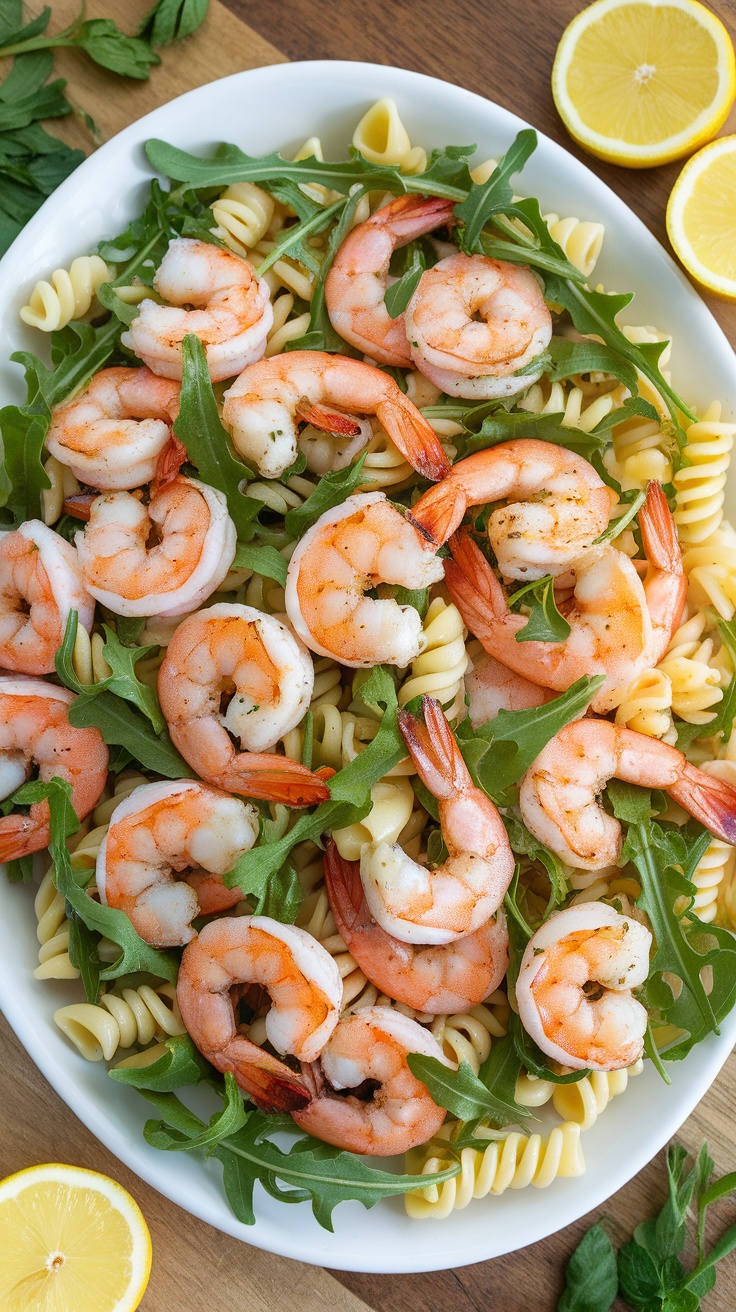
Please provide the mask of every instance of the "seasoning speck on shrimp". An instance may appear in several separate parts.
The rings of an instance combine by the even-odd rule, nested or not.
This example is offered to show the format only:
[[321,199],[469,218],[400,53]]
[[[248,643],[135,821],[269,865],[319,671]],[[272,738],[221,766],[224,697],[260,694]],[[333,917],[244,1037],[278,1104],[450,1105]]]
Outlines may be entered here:
[[[84,819],[100,800],[107,778],[108,752],[98,728],[76,728],[69,723],[68,711],[76,696],[71,692],[38,678],[0,678],[0,800],[7,798],[37,770],[39,779],[44,783],[57,776],[71,785],[73,807],[79,819]],[[0,861],[9,861],[41,850],[48,845],[50,836],[48,801],[31,804],[29,814],[10,814],[0,819]]]
[[604,720],[586,718],[566,725],[544,748],[521,780],[519,800],[523,819],[529,830],[568,864],[581,869],[596,870],[617,864],[622,846],[620,823],[601,808],[597,798],[611,777],[647,788],[661,789],[725,843],[736,844],[736,788],[691,764],[680,751],[662,741]]
[[444,543],[457,530],[470,507],[500,502],[508,503],[494,509],[488,519],[487,534],[501,573],[505,578],[531,581],[549,574],[558,575],[566,571],[607,527],[610,514],[610,497],[606,485],[589,462],[566,448],[534,439],[516,439],[474,454],[455,464],[444,482],[424,493],[412,509],[412,519],[438,543]]
[[70,468],[80,482],[101,490],[127,490],[143,486],[153,480],[158,459],[170,439],[171,427],[179,412],[180,386],[178,382],[159,377],[144,366],[139,368],[117,367],[102,370],[94,376],[86,388],[70,401],[54,409],[45,445],[55,458]]
[[76,549],[39,520],[27,520],[18,530],[0,535],[0,667],[27,675],[41,675],[55,672],[55,654],[61,645],[70,611],[77,610],[79,626],[90,632],[94,621],[94,600],[86,588]]
[[289,563],[286,591],[286,609],[293,627],[311,650],[353,668],[385,663],[406,667],[420,653],[422,626],[418,610],[389,598],[371,598],[364,594],[381,583],[419,589],[431,586],[443,576],[443,562],[435,555],[435,548],[381,492],[350,495],[341,505],[324,513],[298,543]]
[[398,197],[375,212],[350,232],[339,247],[325,282],[325,302],[332,325],[344,339],[382,365],[410,368],[413,361],[403,315],[391,318],[384,299],[389,281],[389,264],[394,251],[448,223],[452,217],[455,202],[433,197],[422,197],[410,194]]
[[121,340],[158,375],[172,379],[182,379],[182,341],[189,332],[196,335],[204,346],[210,377],[215,382],[235,376],[247,365],[263,356],[273,316],[268,287],[256,274],[247,261],[210,243],[179,237],[171,241],[153,281],[154,290],[169,304],[162,305],[151,299],[141,301],[138,314]]
[[377,923],[389,934],[405,942],[445,944],[480,929],[498,910],[514,873],[514,859],[503,822],[493,802],[473,782],[439,702],[428,697],[423,698],[424,726],[406,711],[399,711],[399,726],[421,780],[437,800],[442,836],[449,853],[445,862],[430,870],[411,859],[397,843],[378,842],[368,845],[361,854],[360,870],[367,903]]
[[416,367],[447,394],[468,399],[484,400],[515,395],[540,377],[543,367],[520,375],[518,371],[525,368],[547,348],[552,334],[552,320],[538,281],[530,269],[478,255],[453,254],[424,272],[405,312],[406,331]]
[[652,935],[647,928],[603,903],[582,903],[551,915],[527,943],[515,989],[520,1020],[531,1037],[548,1057],[574,1069],[614,1070],[630,1066],[642,1056],[648,1017],[646,1009],[633,995],[631,990],[643,984],[648,976]]
[[464,1012],[480,1003],[500,985],[508,967],[508,934],[504,912],[502,908],[479,929],[449,943],[420,946],[404,942],[389,934],[377,924],[369,909],[360,875],[360,863],[342,859],[332,839],[327,845],[324,858],[325,881],[331,908],[338,931],[359,967],[380,992],[418,1011],[439,1014]]
[[243,899],[239,887],[227,888],[221,877],[232,869],[239,857],[253,846],[259,833],[259,816],[253,806],[195,781],[184,780],[172,782],[157,782],[137,788],[116,808],[96,860],[96,881],[101,903],[125,911],[141,938],[158,947],[181,946],[196,935],[190,923],[196,916],[223,913]]
[[[205,780],[224,790],[295,806],[309,805],[326,799],[330,795],[323,780],[298,763],[267,751],[301,721],[309,705],[314,682],[314,668],[308,651],[289,629],[276,618],[244,605],[219,603],[186,618],[174,632],[158,676],[159,699],[173,742],[192,768]],[[243,751],[237,751],[233,740],[238,740]]]
[[[376,1005],[342,1017],[313,1068],[305,1072],[305,1078],[314,1095],[306,1108],[291,1113],[297,1125],[313,1136],[345,1150],[365,1155],[391,1156],[401,1154],[436,1135],[445,1118],[445,1110],[437,1106],[425,1085],[411,1073],[406,1058],[411,1053],[420,1053],[451,1066],[440,1045],[422,1025],[389,1007]],[[376,1086],[370,1097],[352,1095],[349,1091],[365,1085],[367,1080]]]
[[212,594],[227,575],[235,555],[236,533],[224,494],[210,485],[179,475],[155,491],[147,507],[141,499],[125,491],[101,495],[91,503],[89,521],[84,532],[77,533],[75,539],[88,592],[116,614],[126,616],[177,616],[193,610]]
[[225,395],[223,419],[239,452],[266,477],[277,478],[297,459],[298,424],[305,421],[317,428],[344,437],[357,437],[364,430],[366,444],[371,435],[370,426],[357,416],[375,417],[403,456],[425,479],[442,479],[450,470],[449,460],[429,423],[388,374],[368,363],[320,351],[295,351],[258,362],[245,369]]
[[304,1062],[315,1061],[337,1024],[342,998],[342,982],[334,959],[309,933],[265,916],[222,918],[209,922],[183,952],[177,983],[177,998],[184,1025],[200,1052],[219,1072],[231,1071],[244,1091],[265,1111],[292,1110],[307,1105],[311,1095],[303,1079],[284,1063],[259,1048],[238,1031],[235,1008],[248,985],[258,984],[269,993],[272,1004],[265,1021],[266,1036],[278,1053],[289,1054]]

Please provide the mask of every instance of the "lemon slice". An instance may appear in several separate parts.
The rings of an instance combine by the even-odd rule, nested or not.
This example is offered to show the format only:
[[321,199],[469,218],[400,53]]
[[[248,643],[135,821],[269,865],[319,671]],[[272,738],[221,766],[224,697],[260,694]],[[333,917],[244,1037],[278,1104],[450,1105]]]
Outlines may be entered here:
[[648,167],[683,157],[712,139],[724,122],[736,95],[736,65],[732,41],[720,20],[696,0],[599,0],[582,11],[567,27],[558,46],[551,80],[555,103],[569,133],[585,149],[599,158],[631,167]]
[[147,1225],[134,1199],[118,1183],[96,1172],[66,1165],[50,1164],[30,1168],[0,1181],[0,1306],[4,1312],[88,1312],[132,1312],[138,1306],[148,1282],[151,1262],[151,1242]]
[[736,144],[736,137],[722,137],[702,149],[688,161],[673,188],[667,207],[667,233],[676,253],[689,273],[708,290],[736,301]]

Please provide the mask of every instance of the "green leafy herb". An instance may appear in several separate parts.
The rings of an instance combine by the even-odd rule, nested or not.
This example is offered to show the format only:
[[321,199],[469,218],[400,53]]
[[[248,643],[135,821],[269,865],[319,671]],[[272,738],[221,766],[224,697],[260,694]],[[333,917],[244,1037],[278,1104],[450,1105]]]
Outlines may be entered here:
[[69,957],[71,964],[79,970],[87,1002],[98,1003],[103,965],[98,951],[99,935],[88,927],[71,904],[67,902],[67,914],[69,929]]
[[614,539],[622,532],[635,517],[646,499],[646,490],[640,490],[631,500],[627,510],[622,515],[611,521],[606,529],[594,541],[598,544]]
[[209,0],[157,0],[153,6],[142,19],[137,30],[137,35],[146,40],[153,46],[161,46],[191,35],[201,26],[208,12]]
[[[305,349],[329,351],[351,354],[353,350],[336,331],[331,322],[325,303],[325,283],[336,254],[351,225],[358,205],[367,189],[359,186],[347,200],[337,203],[335,210],[340,209],[340,216],[329,236],[326,254],[320,264],[310,303],[310,324],[303,336],[286,343],[286,350],[301,350]],[[300,248],[304,258],[304,241]],[[307,224],[302,224],[302,230],[306,232]],[[312,221],[313,229],[317,219]]]
[[123,746],[143,768],[171,779],[196,778],[194,773],[173,746],[167,731],[156,736],[149,721],[128,703],[108,690],[89,698],[80,697],[69,707],[69,722],[76,727],[93,727],[99,729],[106,744]]
[[[34,122],[29,126],[0,134],[0,256],[4,253],[25,224],[56,187],[82,162],[84,155],[81,150],[74,150],[50,135],[38,123]],[[30,55],[15,61],[14,69],[24,61],[38,58]],[[0,86],[0,99],[3,96],[11,75]]]
[[174,424],[174,433],[186,448],[190,461],[197,469],[202,480],[222,492],[227,500],[228,510],[240,537],[247,541],[254,535],[253,522],[263,504],[241,493],[241,485],[253,473],[232,455],[229,436],[220,421],[204,350],[199,338],[187,333],[182,343],[182,388],[179,414]]
[[512,815],[505,815],[504,820],[511,847],[515,854],[528,856],[531,860],[540,862],[546,868],[550,881],[550,896],[544,919],[555,909],[561,906],[569,890],[566,866],[550,849],[533,835],[521,821]]
[[118,960],[100,971],[100,979],[107,980],[140,971],[146,971],[159,978],[175,982],[179,964],[173,954],[152,948],[138,936],[128,916],[123,912],[100,904],[89,897],[76,878],[65,840],[80,827],[71,802],[72,788],[67,782],[55,777],[47,782],[36,780],[24,784],[7,800],[14,805],[26,805],[48,800],[50,815],[50,837],[49,848],[54,865],[54,884],[87,928],[112,940],[122,950]]
[[248,544],[238,543],[235,557],[233,561],[233,568],[250,569],[256,573],[275,580],[281,587],[285,587],[287,574],[287,564],[283,556],[271,544]]
[[[211,1117],[209,1124],[196,1133],[172,1140],[171,1136],[165,1128],[159,1128],[159,1123],[150,1121],[144,1126],[144,1137],[149,1144],[164,1151],[181,1151],[204,1150],[208,1155],[212,1154],[220,1143],[237,1134],[246,1123],[248,1116],[244,1104],[243,1095],[232,1072],[226,1071],[224,1078],[224,1107]],[[158,1109],[164,1112],[169,1107],[175,1115],[180,1116],[181,1103],[174,1093],[158,1092],[152,1089],[139,1087],[139,1092]],[[197,1119],[189,1112],[190,1123]]]
[[565,423],[565,413],[541,414],[523,410],[508,411],[498,402],[467,406],[449,404],[427,407],[423,412],[427,418],[451,418],[465,425],[467,436],[460,436],[463,457],[519,437],[532,437],[558,445],[563,445],[592,461],[610,444],[612,427],[638,415],[658,421],[658,414],[650,404],[639,397],[628,397],[622,406],[606,415],[589,433]]
[[524,1069],[538,1078],[562,1085],[578,1082],[591,1074],[590,1070],[575,1070],[565,1075],[559,1075],[549,1065],[546,1057],[523,1027],[517,1015],[512,1012],[509,1019],[509,1032],[512,1036],[517,1056]]
[[557,607],[554,595],[554,577],[550,575],[525,585],[512,594],[508,600],[509,609],[514,609],[523,600],[530,613],[526,624],[515,636],[517,642],[535,641],[550,642],[565,642],[570,635],[571,627],[560,613]]
[[426,261],[420,250],[414,250],[411,264],[401,277],[386,290],[384,300],[389,316],[393,319],[398,318],[405,310],[417,287],[422,274],[426,267]]
[[0,58],[21,55],[29,52],[62,47],[74,47],[82,50],[96,63],[120,75],[141,79],[147,78],[151,67],[161,62],[146,41],[124,34],[111,19],[100,18],[83,21],[83,8],[78,17],[63,31],[53,36],[45,35],[51,11],[48,7],[39,18],[33,34],[29,35],[29,28],[12,34],[5,34],[0,51]]
[[318,520],[322,514],[345,501],[364,480],[363,475],[363,468],[366,458],[365,453],[346,468],[327,473],[321,477],[315,489],[302,504],[287,512],[284,523],[287,532],[293,537],[298,538]]
[[102,692],[108,691],[139,708],[149,721],[157,738],[163,733],[166,724],[155,693],[138,679],[135,670],[136,664],[143,658],[159,650],[157,645],[133,648],[122,645],[116,633],[106,625],[102,625],[107,639],[103,647],[104,658],[111,667],[113,673],[105,679],[91,685],[81,684],[76,675],[73,663],[73,653],[78,627],[78,613],[72,609],[68,617],[63,642],[56,654],[55,661],[57,674],[66,687],[77,693],[81,699],[91,701]]
[[444,1107],[460,1120],[467,1122],[481,1118],[488,1119],[498,1126],[505,1126],[529,1114],[525,1109],[507,1106],[493,1095],[465,1060],[461,1061],[458,1071],[454,1071],[435,1058],[414,1052],[407,1057],[407,1062],[412,1073],[425,1084],[436,1104]]
[[566,1269],[566,1287],[557,1305],[557,1312],[609,1312],[618,1292],[618,1276],[615,1252],[610,1240],[600,1225],[595,1223],[586,1233],[569,1259]]
[[598,372],[611,375],[617,378],[635,395],[637,388],[637,372],[633,364],[609,346],[602,343],[588,340],[578,341],[553,336],[547,349],[551,357],[551,366],[545,371],[550,382],[561,381],[573,376]]
[[396,1175],[371,1167],[364,1158],[345,1152],[307,1136],[297,1139],[286,1152],[267,1138],[269,1133],[286,1128],[283,1119],[266,1116],[255,1109],[246,1113],[246,1124],[235,1133],[220,1138],[221,1121],[208,1126],[186,1108],[174,1095],[140,1090],[158,1110],[161,1120],[148,1122],[144,1132],[148,1142],[157,1148],[169,1151],[186,1150],[209,1143],[209,1152],[223,1164],[225,1190],[236,1217],[244,1224],[254,1224],[253,1191],[257,1181],[272,1196],[286,1203],[311,1202],[315,1218],[326,1229],[332,1231],[332,1211],[341,1201],[356,1200],[369,1209],[382,1199],[440,1183],[458,1174],[460,1166],[454,1163],[443,1171],[428,1175]]
[[187,1034],[165,1037],[164,1042],[165,1052],[154,1061],[144,1065],[119,1066],[108,1071],[111,1078],[139,1089],[147,1089],[162,1093],[171,1092],[182,1087],[195,1085],[211,1077],[211,1069]]
[[497,805],[509,805],[507,790],[520,779],[550,739],[566,725],[584,712],[603,681],[602,676],[579,679],[565,692],[543,706],[516,712],[501,710],[496,718],[474,730],[467,718],[457,728],[457,740],[475,783],[485,791]]
[[458,243],[461,250],[470,255],[481,251],[480,234],[492,215],[506,211],[512,203],[511,178],[520,171],[537,146],[537,133],[531,129],[524,129],[518,135],[486,182],[473,185],[466,199],[455,207],[455,217],[463,225],[459,233]]

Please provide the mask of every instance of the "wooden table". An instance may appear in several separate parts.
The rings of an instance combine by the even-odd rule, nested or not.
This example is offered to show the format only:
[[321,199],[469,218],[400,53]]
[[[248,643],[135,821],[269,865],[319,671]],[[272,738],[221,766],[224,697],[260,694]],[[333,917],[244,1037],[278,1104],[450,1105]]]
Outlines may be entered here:
[[[565,1261],[594,1216],[603,1214],[615,1242],[628,1238],[634,1226],[660,1204],[666,1194],[663,1154],[597,1212],[534,1247],[494,1261],[443,1273],[389,1277],[324,1271],[254,1250],[192,1218],[137,1179],[88,1133],[48,1086],[4,1023],[0,1025],[0,1177],[38,1161],[65,1160],[109,1173],[130,1189],[142,1207],[153,1233],[154,1266],[143,1312],[267,1312],[277,1306],[295,1312],[332,1308],[345,1312],[473,1312],[490,1307],[496,1312],[553,1312],[562,1286]],[[75,101],[92,114],[105,137],[176,94],[239,69],[291,59],[336,58],[391,63],[440,76],[488,96],[526,119],[590,163],[568,139],[551,102],[549,79],[554,50],[565,23],[581,8],[577,0],[557,0],[547,7],[534,0],[373,0],[369,4],[336,0],[228,0],[228,9],[215,0],[205,26],[192,40],[164,51],[162,64],[145,84],[126,84],[93,67],[73,51],[59,52],[56,67],[69,78]],[[719,1172],[736,1169],[733,1126],[736,1115],[736,1054],[732,1054],[717,1082],[681,1131],[680,1139],[691,1149],[707,1138]],[[594,162],[595,171],[638,213],[666,246],[663,210],[679,166],[643,171],[628,171]],[[101,0],[88,6],[89,16],[112,16],[129,31],[148,6],[147,0]],[[707,1312],[731,1312],[736,1304],[736,1261],[732,1258],[722,1269],[716,1291],[707,1299]],[[711,299],[711,307],[732,341],[736,341],[736,308]],[[60,29],[77,9],[76,0],[59,0],[54,5],[54,25]],[[711,5],[736,32],[736,0],[718,0]],[[69,140],[89,148],[89,139],[69,120],[61,129]],[[736,1220],[736,1203],[720,1208],[719,1229]],[[736,132],[736,115],[723,131]]]

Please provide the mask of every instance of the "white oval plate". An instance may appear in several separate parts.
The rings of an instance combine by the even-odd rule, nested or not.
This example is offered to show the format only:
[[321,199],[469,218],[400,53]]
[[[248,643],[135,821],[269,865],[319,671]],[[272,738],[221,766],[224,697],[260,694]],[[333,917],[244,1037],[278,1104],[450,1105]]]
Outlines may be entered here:
[[[233,1217],[223,1193],[220,1166],[185,1154],[165,1154],[148,1147],[140,1134],[149,1110],[143,1098],[108,1079],[104,1066],[85,1062],[52,1023],[55,1007],[78,998],[78,989],[33,980],[37,949],[30,890],[0,881],[0,923],[13,926],[0,955],[0,1003],[16,1033],[42,1072],[77,1115],[120,1159],[170,1199],[218,1228],[262,1248],[327,1267],[387,1273],[443,1269],[476,1262],[519,1249],[571,1223],[624,1185],[673,1135],[711,1084],[736,1040],[736,1010],[724,1024],[721,1035],[703,1043],[685,1062],[671,1066],[672,1086],[667,1088],[649,1068],[582,1138],[588,1173],[579,1179],[559,1180],[546,1190],[530,1188],[479,1201],[439,1223],[408,1220],[401,1199],[387,1200],[368,1212],[355,1202],[336,1208],[334,1235],[318,1227],[307,1203],[287,1207],[256,1189],[257,1224],[246,1228]],[[3,403],[23,399],[19,368],[8,363],[9,353],[22,347],[38,352],[40,336],[22,326],[17,315],[35,280],[87,250],[103,236],[116,234],[142,209],[151,175],[141,146],[150,136],[160,137],[190,151],[207,152],[220,140],[234,141],[252,154],[298,147],[307,135],[320,134],[329,157],[343,158],[354,126],[367,107],[380,96],[395,97],[413,143],[433,145],[478,143],[478,160],[502,154],[525,123],[485,99],[440,81],[403,70],[348,62],[312,62],[279,65],[241,73],[192,91],[138,121],[101,148],[61,186],[30,221],[0,264],[0,392]],[[523,174],[522,192],[540,197],[544,210],[606,222],[604,253],[596,273],[610,289],[637,289],[627,321],[674,331],[672,369],[677,388],[688,401],[702,407],[716,396],[732,409],[736,372],[729,343],[689,283],[637,217],[587,168],[544,136]]]

